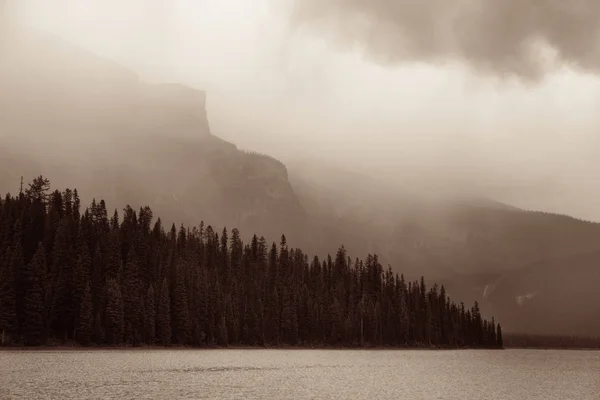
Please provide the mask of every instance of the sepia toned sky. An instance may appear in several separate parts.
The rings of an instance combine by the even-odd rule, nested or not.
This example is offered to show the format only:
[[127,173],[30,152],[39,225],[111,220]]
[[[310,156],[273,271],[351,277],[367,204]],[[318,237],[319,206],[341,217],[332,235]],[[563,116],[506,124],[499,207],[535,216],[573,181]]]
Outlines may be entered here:
[[510,0],[494,2],[480,0],[428,1],[390,0],[52,0],[8,0],[5,13],[18,21],[57,34],[96,53],[121,63],[150,81],[177,81],[208,90],[209,119],[214,133],[248,149],[269,153],[282,159],[313,158],[413,186],[484,195],[525,208],[552,211],[600,221],[600,83],[596,74],[600,69],[600,2],[581,0],[563,2],[556,0]]

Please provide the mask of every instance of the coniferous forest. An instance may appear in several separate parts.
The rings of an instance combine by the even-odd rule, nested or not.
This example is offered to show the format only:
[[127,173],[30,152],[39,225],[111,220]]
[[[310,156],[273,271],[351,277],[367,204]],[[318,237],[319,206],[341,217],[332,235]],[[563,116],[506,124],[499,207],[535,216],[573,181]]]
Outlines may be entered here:
[[477,302],[470,308],[452,303],[442,286],[427,287],[424,280],[409,282],[381,266],[376,255],[368,255],[364,261],[350,259],[342,246],[333,257],[321,260],[289,247],[283,235],[279,244],[269,245],[264,238],[253,237],[250,243],[243,243],[237,229],[216,231],[202,223],[192,228],[163,227],[160,219],[154,220],[149,206],[136,211],[128,206],[121,212],[108,213],[105,201],[95,201],[83,211],[77,190],[51,191],[49,181],[39,176],[15,197],[8,195],[0,200],[0,331],[2,344],[31,346],[66,344],[121,346],[162,345],[198,346],[326,346],[465,347],[502,348],[501,325],[482,319]]

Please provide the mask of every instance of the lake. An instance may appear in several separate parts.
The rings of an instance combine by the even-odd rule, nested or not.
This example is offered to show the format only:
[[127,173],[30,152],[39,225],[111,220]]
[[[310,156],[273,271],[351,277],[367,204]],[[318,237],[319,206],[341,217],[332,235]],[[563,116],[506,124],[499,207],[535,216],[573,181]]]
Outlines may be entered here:
[[600,352],[587,351],[515,350],[494,351],[340,350],[177,350],[63,350],[0,351],[0,399],[186,399],[383,399],[534,400],[600,399]]

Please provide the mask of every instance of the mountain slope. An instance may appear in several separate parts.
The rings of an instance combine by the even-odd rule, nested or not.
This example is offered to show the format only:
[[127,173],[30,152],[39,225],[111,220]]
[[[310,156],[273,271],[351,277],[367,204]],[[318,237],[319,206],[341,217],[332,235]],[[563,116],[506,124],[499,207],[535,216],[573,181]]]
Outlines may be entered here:
[[488,285],[482,306],[488,313],[498,316],[508,331],[542,334],[550,332],[557,334],[598,335],[600,329],[600,251],[595,251],[541,261],[520,269],[503,275]]
[[[352,257],[363,257],[368,253],[378,253],[383,266],[389,264],[412,279],[425,275],[446,285],[448,293],[460,301],[482,300],[485,291],[487,310],[505,315],[513,309],[504,303],[522,294],[514,288],[517,283],[534,281],[532,276],[548,274],[566,279],[569,270],[578,266],[590,272],[586,259],[573,256],[588,253],[591,266],[600,248],[600,225],[552,214],[528,212],[485,199],[472,199],[414,193],[387,182],[380,182],[314,161],[293,164],[289,171],[284,164],[268,156],[244,152],[210,133],[205,92],[179,85],[153,85],[140,81],[135,73],[53,37],[34,32],[5,28],[0,38],[0,192],[18,192],[21,176],[28,180],[41,173],[50,178],[54,187],[76,186],[91,197],[104,198],[112,205],[150,206],[169,223],[199,224],[201,220],[214,226],[236,227],[246,234],[258,233],[273,241],[285,233],[290,244],[322,256],[343,243]],[[512,328],[533,329],[538,315],[549,315],[553,303],[540,302],[540,311],[513,322]],[[579,307],[577,296],[565,296],[564,313]],[[561,261],[546,267],[542,264],[529,272],[528,266],[554,259]],[[493,282],[504,282],[491,294],[486,289]],[[561,289],[569,293],[578,290],[574,284]],[[582,286],[584,293],[595,299],[590,287]]]
[[58,188],[72,183],[96,197],[110,193],[112,197],[106,199],[113,204],[143,205],[148,203],[172,221],[199,223],[202,218],[215,225],[235,226],[250,232],[257,231],[276,240],[291,220],[302,217],[303,211],[287,179],[286,166],[271,157],[243,152],[234,145],[214,136],[210,132],[206,111],[206,97],[204,92],[176,84],[151,85],[141,81],[133,72],[51,36],[13,27],[5,31],[0,42],[0,112],[2,148],[0,152],[0,191],[16,192],[21,176],[30,179],[41,173],[51,178]]
[[414,194],[396,192],[390,187],[375,192],[376,184],[355,174],[338,179],[342,171],[321,173],[319,185],[311,185],[309,178],[298,169],[291,172],[292,183],[308,213],[323,215],[321,208],[335,216],[338,225],[352,227],[351,221],[361,221],[360,231],[367,242],[382,250],[386,260],[392,260],[394,267],[410,276],[424,274],[445,285],[447,292],[459,301],[470,302],[478,299],[485,315],[495,316],[502,322],[506,331],[519,332],[600,335],[600,293],[597,289],[600,285],[600,224],[583,221],[562,215],[526,211],[488,200],[444,199],[426,201]]
[[[340,224],[356,221],[362,224],[363,236],[387,250],[386,256],[391,259],[397,259],[402,256],[407,257],[421,268],[437,269],[438,274],[453,275],[501,274],[546,259],[600,250],[600,224],[583,221],[563,215],[526,211],[486,199],[476,199],[453,197],[438,197],[416,193],[394,187],[392,183],[379,183],[367,177],[335,170],[313,162],[314,173],[307,167],[291,169],[291,181],[308,214],[325,218],[326,214],[333,215]],[[311,181],[311,176],[319,176],[316,184]]]

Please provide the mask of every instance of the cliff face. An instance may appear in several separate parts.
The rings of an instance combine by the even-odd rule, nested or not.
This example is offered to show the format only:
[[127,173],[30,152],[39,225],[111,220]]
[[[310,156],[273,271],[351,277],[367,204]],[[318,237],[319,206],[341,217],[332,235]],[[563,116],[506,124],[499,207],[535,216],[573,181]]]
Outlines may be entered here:
[[[50,130],[62,128],[61,136],[74,135],[117,135],[121,137],[125,132],[142,136],[157,134],[169,134],[173,137],[200,137],[210,135],[206,112],[206,97],[205,92],[176,84],[150,85],[140,80],[135,73],[110,61],[103,59],[52,36],[47,36],[36,32],[13,28],[4,30],[0,39],[0,113],[5,129],[20,135],[30,133],[39,135],[38,129]],[[30,130],[23,130],[24,125]]]
[[286,167],[270,157],[240,151],[236,146],[211,134],[207,117],[205,92],[177,84],[147,84],[125,68],[86,52],[57,38],[30,31],[11,29],[5,31],[0,46],[0,137],[3,143],[0,158],[0,192],[15,191],[22,174],[27,180],[40,173],[51,179],[55,187],[77,186],[89,202],[92,197],[105,198],[111,207],[150,205],[161,215],[170,220],[192,224],[199,223],[202,219],[218,228],[224,225],[271,235],[275,239],[285,231],[285,218],[301,216],[303,211],[288,180]]

